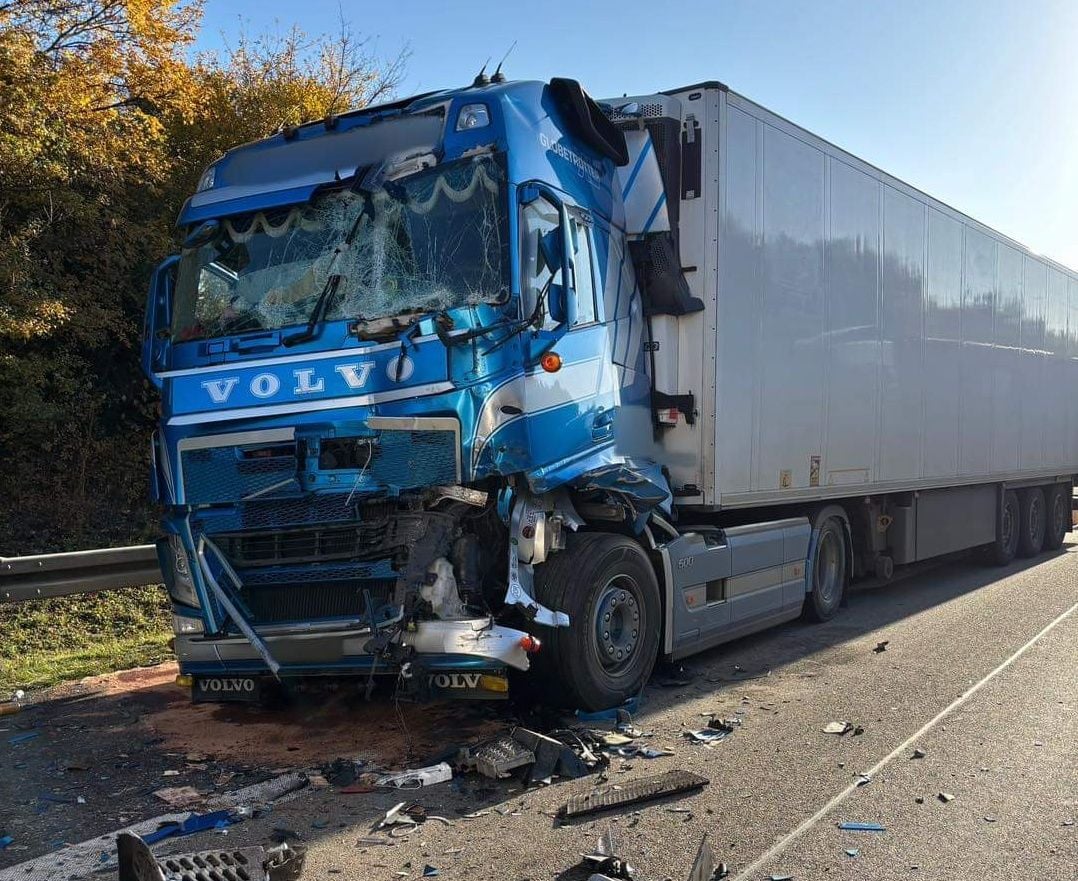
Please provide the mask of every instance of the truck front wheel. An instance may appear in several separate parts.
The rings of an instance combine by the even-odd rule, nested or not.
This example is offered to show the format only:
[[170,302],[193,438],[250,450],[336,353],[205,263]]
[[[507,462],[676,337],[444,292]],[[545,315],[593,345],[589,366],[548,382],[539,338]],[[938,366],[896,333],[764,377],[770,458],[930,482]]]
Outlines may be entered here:
[[625,536],[601,533],[569,534],[566,548],[535,568],[535,587],[537,599],[551,609],[567,612],[571,621],[569,628],[541,628],[537,633],[544,642],[529,675],[553,704],[592,711],[617,706],[639,692],[652,672],[659,650],[661,618],[659,586],[649,559],[638,544]]

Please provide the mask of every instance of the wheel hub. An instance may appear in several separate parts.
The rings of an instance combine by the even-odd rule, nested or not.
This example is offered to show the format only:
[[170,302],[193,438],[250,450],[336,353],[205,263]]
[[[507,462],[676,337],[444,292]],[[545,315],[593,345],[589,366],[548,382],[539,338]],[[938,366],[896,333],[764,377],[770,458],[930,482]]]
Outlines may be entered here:
[[620,672],[632,662],[634,653],[638,648],[642,629],[641,606],[636,583],[626,576],[619,576],[608,583],[601,592],[595,607],[595,635],[599,658],[604,668],[613,673]]

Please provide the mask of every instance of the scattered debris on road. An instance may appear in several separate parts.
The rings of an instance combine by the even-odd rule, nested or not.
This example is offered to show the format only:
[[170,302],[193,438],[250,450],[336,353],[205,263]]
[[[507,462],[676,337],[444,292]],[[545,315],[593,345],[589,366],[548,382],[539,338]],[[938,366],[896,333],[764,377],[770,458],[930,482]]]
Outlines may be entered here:
[[845,849],[845,854],[851,858],[857,858],[860,854],[860,850],[856,848]]
[[296,881],[301,877],[306,854],[305,849],[284,844],[267,850],[261,846],[247,847],[229,851],[221,850],[203,851],[156,858],[147,844],[135,834],[121,833],[117,840],[117,852],[119,868],[119,881],[226,881],[233,878],[243,878],[252,881]]
[[955,796],[949,792],[939,792],[937,797],[941,802],[948,803],[954,800]]
[[442,762],[432,766],[416,769],[409,769],[380,776],[375,781],[376,785],[404,789],[422,788],[451,780],[453,775],[452,769],[448,763]]
[[711,782],[706,778],[685,770],[676,769],[659,774],[640,778],[624,785],[610,785],[599,787],[588,793],[572,796],[561,810],[560,815],[565,818],[572,818],[612,809],[624,807],[628,805],[697,790]]
[[884,826],[876,822],[839,822],[837,825],[839,829],[847,831],[876,832],[885,832],[886,830]]
[[170,806],[178,808],[188,807],[203,800],[203,795],[191,785],[181,787],[165,787],[154,791],[153,795]]
[[608,826],[599,838],[595,852],[583,856],[581,864],[592,872],[601,876],[606,879],[623,879],[623,881],[631,881],[635,874],[635,869],[626,861],[618,855],[619,842],[612,827]]
[[885,640],[877,643],[877,645],[872,649],[873,653],[879,654],[885,652],[888,644],[889,646],[889,640]]
[[846,721],[840,722],[835,721],[827,723],[822,730],[823,733],[834,734],[841,736],[852,730],[854,726],[850,722]]
[[922,759],[926,757],[926,751],[920,748],[915,748],[911,758],[916,759]]

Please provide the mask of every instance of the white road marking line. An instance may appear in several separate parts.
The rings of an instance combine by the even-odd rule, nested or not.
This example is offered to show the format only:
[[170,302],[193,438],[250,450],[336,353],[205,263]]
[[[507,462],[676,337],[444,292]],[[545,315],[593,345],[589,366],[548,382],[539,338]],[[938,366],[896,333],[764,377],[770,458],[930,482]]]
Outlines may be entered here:
[[[882,759],[864,773],[872,778],[891,761],[908,750],[913,743],[922,737],[939,722],[967,701],[984,686],[1009,667],[1043,637],[1074,612],[1078,607],[1076,602],[1048,624],[994,669],[927,722]],[[788,847],[825,817],[851,794],[860,788],[859,783],[854,782],[838,793],[816,812],[780,839],[770,848],[734,877],[732,881],[746,881],[766,864],[784,852]]]

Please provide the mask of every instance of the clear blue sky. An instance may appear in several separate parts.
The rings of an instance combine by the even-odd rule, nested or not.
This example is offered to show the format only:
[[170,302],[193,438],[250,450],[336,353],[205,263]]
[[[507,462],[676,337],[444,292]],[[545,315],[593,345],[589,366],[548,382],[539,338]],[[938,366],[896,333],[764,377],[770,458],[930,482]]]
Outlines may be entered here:
[[412,51],[402,93],[467,84],[488,56],[497,61],[516,39],[517,43],[505,67],[510,79],[574,77],[596,97],[650,92],[713,78],[1041,252],[1078,269],[1078,3],[1073,0],[900,0],[821,0],[817,2],[602,2],[547,0],[497,2],[409,0],[347,4],[336,0],[208,0],[199,48],[213,51],[243,26],[251,33],[297,23],[310,33],[334,32],[341,9],[355,31],[376,38],[379,51],[390,56],[406,45]]

